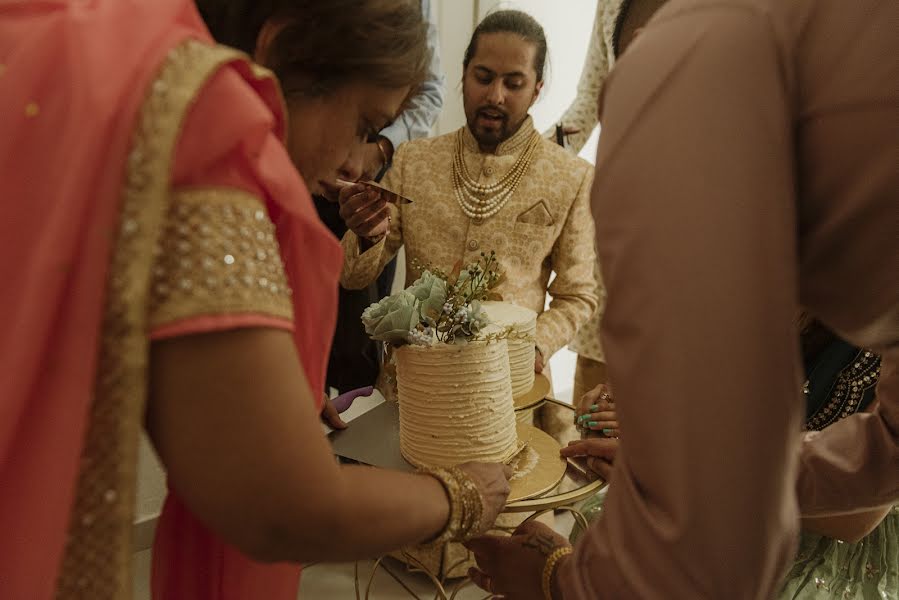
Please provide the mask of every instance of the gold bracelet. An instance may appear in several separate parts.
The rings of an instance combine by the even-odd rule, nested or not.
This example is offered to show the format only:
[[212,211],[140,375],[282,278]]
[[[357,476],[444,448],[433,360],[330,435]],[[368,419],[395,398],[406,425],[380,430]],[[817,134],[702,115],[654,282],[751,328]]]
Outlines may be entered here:
[[447,469],[437,467],[421,468],[420,473],[434,477],[440,482],[446,492],[450,504],[449,516],[445,528],[433,539],[425,544],[430,546],[434,546],[453,541],[464,541],[480,533],[482,524],[483,502],[481,495],[473,481],[460,469],[454,467]]
[[449,470],[457,479],[460,484],[462,495],[461,499],[463,507],[463,522],[459,537],[463,540],[467,540],[481,532],[482,528],[483,504],[483,500],[477,487],[467,474],[457,467],[453,467]]
[[387,167],[389,163],[387,153],[382,145],[382,141],[390,141],[383,137],[384,136],[379,136],[375,142],[376,145],[380,153],[382,160],[382,168]]
[[562,546],[553,551],[547,558],[543,568],[542,579],[542,588],[545,600],[553,600],[552,593],[552,578],[557,564],[562,557],[569,555],[573,552],[572,546]]

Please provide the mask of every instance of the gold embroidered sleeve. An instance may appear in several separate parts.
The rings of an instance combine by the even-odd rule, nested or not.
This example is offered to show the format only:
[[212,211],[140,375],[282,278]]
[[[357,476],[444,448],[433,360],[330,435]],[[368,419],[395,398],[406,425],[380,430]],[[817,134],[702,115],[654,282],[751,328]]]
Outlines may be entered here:
[[173,198],[158,248],[152,273],[149,325],[151,330],[179,321],[196,317],[241,314],[256,314],[289,320],[293,318],[291,296],[272,223],[262,202],[252,194],[236,189],[199,189],[179,192]]
[[592,180],[592,171],[588,163],[578,160],[581,172],[581,184],[561,232],[554,245],[551,256],[553,269],[557,275],[547,290],[552,298],[548,309],[537,317],[537,346],[547,359],[573,339],[578,329],[584,325],[598,306],[597,282],[593,275],[596,263],[594,222],[590,210],[589,198]]
[[[363,251],[360,247],[361,239],[349,229],[340,241],[344,251],[344,262],[340,282],[342,287],[349,290],[362,289],[375,282],[385,267],[397,254],[403,243],[402,211],[395,204],[389,204],[388,208],[390,219],[388,233],[382,240]],[[385,188],[403,194],[403,175],[407,144],[402,144],[397,149],[393,159],[393,163],[382,182]]]

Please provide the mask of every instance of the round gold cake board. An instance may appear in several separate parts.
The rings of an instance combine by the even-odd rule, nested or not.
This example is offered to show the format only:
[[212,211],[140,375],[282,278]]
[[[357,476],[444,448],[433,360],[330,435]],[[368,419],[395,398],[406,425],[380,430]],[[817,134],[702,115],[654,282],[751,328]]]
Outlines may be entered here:
[[[514,502],[528,499],[543,495],[557,486],[565,475],[567,464],[560,456],[560,445],[553,437],[531,425],[517,423],[518,440],[526,445],[511,462],[515,473],[510,483],[511,491],[508,502]],[[527,469],[526,473],[516,478],[521,469]]]
[[514,409],[518,411],[529,409],[541,403],[549,394],[551,388],[549,379],[541,373],[536,373],[533,386],[529,391],[522,395],[513,399]]

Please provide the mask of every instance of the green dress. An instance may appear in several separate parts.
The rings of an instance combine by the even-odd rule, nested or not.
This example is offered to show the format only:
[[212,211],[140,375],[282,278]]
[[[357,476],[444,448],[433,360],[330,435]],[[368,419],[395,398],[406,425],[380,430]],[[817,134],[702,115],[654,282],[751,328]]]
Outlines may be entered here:
[[[796,559],[785,579],[778,600],[899,600],[899,506],[893,508],[873,532],[856,543],[849,543],[807,532],[802,532]],[[820,430],[838,420],[864,409],[873,401],[874,391],[880,370],[880,359],[873,353],[855,348],[816,324],[803,332],[803,350],[807,379],[803,391],[807,405],[806,426],[807,430]],[[601,513],[605,494],[605,490],[584,502],[580,510],[590,523]],[[570,537],[573,543],[582,534],[583,530],[576,525]]]

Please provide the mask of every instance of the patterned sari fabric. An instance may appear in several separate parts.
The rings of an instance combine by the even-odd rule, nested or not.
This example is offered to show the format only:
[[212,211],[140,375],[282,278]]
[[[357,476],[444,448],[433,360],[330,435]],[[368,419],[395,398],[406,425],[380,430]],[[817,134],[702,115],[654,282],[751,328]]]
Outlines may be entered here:
[[[147,367],[151,340],[238,327],[273,327],[291,330],[312,389],[321,389],[333,322],[336,284],[341,261],[337,243],[317,219],[309,197],[282,145],[283,109],[276,82],[236,52],[215,46],[189,0],[128,1],[46,3],[6,2],[0,8],[0,73],[6,92],[0,98],[2,125],[3,197],[18,200],[0,205],[5,260],[1,271],[7,282],[0,302],[14,328],[0,341],[4,401],[0,421],[0,486],[9,492],[0,496],[0,598],[129,598],[135,497],[137,447],[149,385]],[[168,589],[165,598],[224,598],[224,583],[236,582],[234,598],[249,598],[276,589],[295,593],[300,569],[258,565],[204,529],[172,495],[167,514],[177,513],[182,531],[160,529],[157,543],[203,550],[166,570],[168,556],[159,552],[157,572],[186,587]]]
[[803,532],[796,560],[786,578],[784,587],[779,596],[779,600],[896,600],[899,596],[899,507],[894,507],[881,523],[873,532],[857,543],[847,543],[820,535]]

